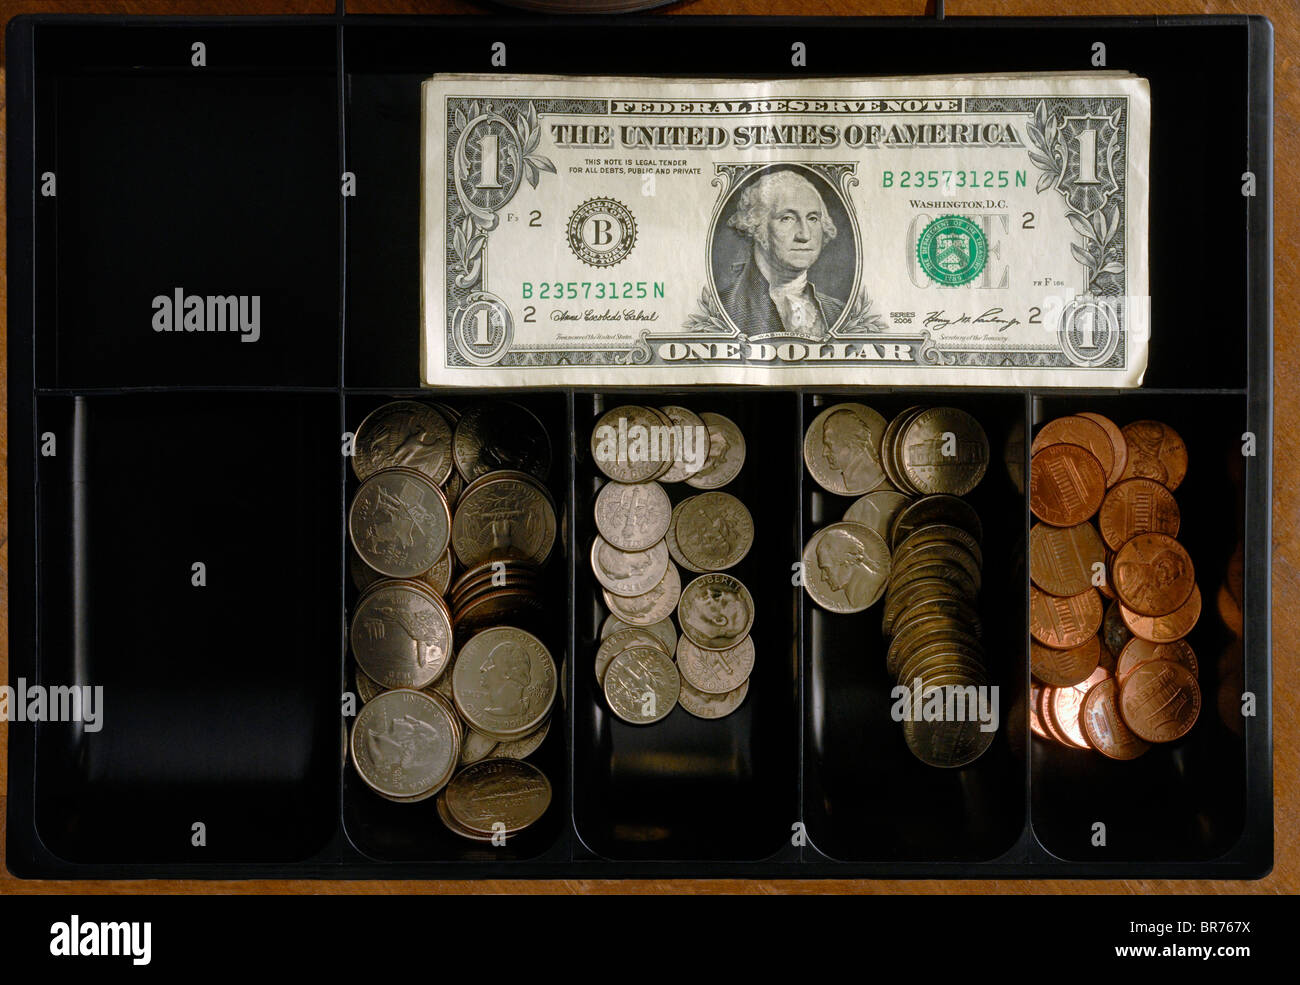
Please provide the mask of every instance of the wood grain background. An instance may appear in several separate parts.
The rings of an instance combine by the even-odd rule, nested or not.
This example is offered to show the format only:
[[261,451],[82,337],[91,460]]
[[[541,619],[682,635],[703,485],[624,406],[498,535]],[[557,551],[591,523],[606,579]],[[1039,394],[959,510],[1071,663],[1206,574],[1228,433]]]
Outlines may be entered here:
[[[539,893],[1054,893],[1207,894],[1300,892],[1300,712],[1291,697],[1300,693],[1300,673],[1293,641],[1300,639],[1300,445],[1289,432],[1290,421],[1300,413],[1300,394],[1294,384],[1300,365],[1300,343],[1294,326],[1300,311],[1300,273],[1296,268],[1300,213],[1291,191],[1300,186],[1300,5],[1293,0],[1256,2],[1159,0],[950,0],[944,8],[947,16],[1049,16],[1215,14],[1266,14],[1275,30],[1275,327],[1275,423],[1273,511],[1274,684],[1275,870],[1258,882],[1126,880],[1122,881],[1042,880],[945,881],[791,880],[311,881],[23,881],[0,871],[0,893],[401,893],[516,892]],[[115,14],[259,14],[334,13],[332,0],[0,0],[0,19],[35,12]],[[921,0],[700,0],[663,7],[663,15],[864,15],[921,16],[934,6]],[[489,14],[503,9],[460,0],[347,0],[348,13]],[[7,425],[0,439],[4,483],[0,498],[0,680],[8,679]],[[0,791],[7,789],[7,726],[0,726]],[[6,285],[0,280],[0,351],[6,336]],[[4,846],[5,798],[0,792],[0,858]],[[0,373],[0,407],[7,407],[7,373]],[[3,125],[3,80],[0,76],[0,129]],[[0,255],[8,246],[0,229]]]

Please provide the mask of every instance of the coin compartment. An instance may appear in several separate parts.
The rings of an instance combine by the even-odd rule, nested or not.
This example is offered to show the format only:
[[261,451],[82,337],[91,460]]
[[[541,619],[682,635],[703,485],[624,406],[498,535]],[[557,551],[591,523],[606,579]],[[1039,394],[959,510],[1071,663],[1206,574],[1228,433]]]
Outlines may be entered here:
[[[803,812],[811,847],[830,858],[867,861],[991,860],[1007,853],[1021,837],[1027,808],[1024,778],[1026,624],[1024,402],[1022,395],[923,390],[892,392],[848,390],[805,394],[801,405],[804,430],[823,408],[846,400],[864,403],[889,420],[909,406],[952,406],[970,413],[986,431],[991,456],[985,477],[965,499],[978,513],[984,528],[982,582],[977,608],[983,627],[989,685],[998,686],[998,733],[991,747],[970,766],[957,770],[934,768],[919,761],[906,746],[902,723],[891,718],[893,680],[885,667],[886,640],[881,631],[882,601],[852,615],[826,612],[801,591],[804,697],[804,771]],[[824,526],[839,520],[857,497],[830,494],[814,481],[800,461],[802,545]]]
[[[539,624],[527,626],[546,644],[561,674],[561,689],[552,708],[550,729],[543,743],[527,760],[545,773],[552,786],[552,805],[540,821],[497,847],[474,842],[452,834],[438,817],[435,797],[416,804],[396,804],[379,796],[358,776],[345,749],[341,760],[342,822],[346,838],[365,858],[387,862],[418,861],[480,861],[505,862],[543,858],[568,857],[568,824],[566,808],[569,799],[566,712],[563,690],[570,606],[565,516],[570,477],[565,436],[568,429],[568,404],[564,394],[504,393],[473,397],[438,395],[436,399],[461,412],[478,400],[511,400],[524,406],[540,419],[552,443],[552,463],[546,483],[557,509],[557,541],[543,569],[547,598]],[[429,391],[351,394],[344,400],[346,431],[354,433],[369,412],[394,398],[430,399]],[[349,649],[348,628],[360,593],[345,570],[342,629],[343,672],[346,688],[354,692],[356,664]],[[346,511],[359,485],[350,463],[346,464],[344,511],[336,540],[349,552]],[[456,649],[464,643],[458,635]]]
[[37,406],[39,429],[56,437],[55,454],[45,459],[36,516],[41,530],[36,588],[42,598],[37,665],[28,682],[104,688],[100,729],[55,722],[37,726],[33,794],[36,831],[49,850],[72,862],[145,864],[194,860],[193,824],[204,825],[207,862],[302,861],[322,851],[336,829],[339,666],[336,635],[321,611],[340,602],[335,527],[338,497],[319,494],[338,483],[337,449],[329,433],[338,408],[332,395],[172,393],[42,397]]
[[[210,25],[189,32],[138,24],[98,28],[44,25],[35,40],[43,68],[36,171],[53,177],[55,195],[36,197],[48,249],[38,251],[36,278],[41,331],[36,377],[42,386],[76,387],[273,385],[334,387],[337,383],[339,302],[337,123],[334,30],[323,25],[253,31]],[[194,44],[204,45],[205,67],[193,66]]]
[[[791,568],[797,556],[798,521],[790,507],[797,495],[798,397],[790,392],[651,391],[574,394],[575,493],[574,502],[575,603],[573,688],[574,754],[574,823],[580,843],[600,857],[625,860],[677,859],[757,860],[792,855],[791,824],[797,819],[798,737],[797,614]],[[743,582],[755,599],[755,620],[750,634],[757,652],[745,701],[732,714],[716,720],[697,719],[679,706],[657,723],[632,726],[610,713],[593,671],[600,629],[608,611],[588,559],[596,533],[593,501],[607,479],[591,459],[591,433],[602,413],[623,404],[680,405],[698,413],[715,412],[732,419],[746,439],[746,461],[736,478],[720,488],[745,503],[755,522],[755,542],[747,555],[727,572]],[[683,483],[662,485],[673,504],[701,491]],[[681,569],[683,588],[697,575]]]
[[[1032,741],[1032,827],[1037,840],[1054,856],[1080,861],[1204,860],[1219,858],[1243,843],[1247,813],[1247,736],[1264,726],[1259,717],[1242,717],[1241,692],[1248,689],[1267,703],[1268,680],[1243,667],[1241,642],[1220,611],[1231,613],[1232,603],[1220,596],[1235,549],[1243,549],[1247,523],[1243,433],[1251,429],[1244,395],[1227,393],[1179,396],[1139,393],[1043,397],[1032,404],[1035,427],[1060,416],[1088,409],[1106,415],[1119,426],[1145,419],[1162,421],[1179,433],[1188,449],[1189,469],[1174,493],[1182,520],[1177,538],[1192,558],[1202,599],[1201,616],[1187,639],[1197,656],[1203,707],[1190,733],[1174,743],[1157,744],[1133,761],[1116,762],[1090,751],[1068,749],[1035,737]],[[1245,651],[1256,645],[1253,620],[1245,620]],[[1269,563],[1268,556],[1244,555],[1245,569]],[[1105,824],[1106,847],[1093,845],[1096,823]],[[1250,736],[1252,743],[1267,742],[1266,734]]]

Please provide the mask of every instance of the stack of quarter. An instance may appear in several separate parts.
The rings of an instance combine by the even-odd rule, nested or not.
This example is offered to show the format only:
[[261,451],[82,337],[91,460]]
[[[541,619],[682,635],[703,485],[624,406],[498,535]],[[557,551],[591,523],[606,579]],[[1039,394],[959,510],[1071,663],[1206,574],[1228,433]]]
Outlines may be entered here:
[[1184,638],[1197,623],[1202,605],[1192,561],[1177,539],[1182,520],[1174,493],[1188,471],[1187,449],[1179,435],[1165,423],[1143,420],[1120,427],[1099,413],[1082,413],[1054,419],[1041,427],[1032,444],[1030,508],[1037,520],[1030,532],[1031,727],[1037,736],[1072,749],[1094,750],[1111,759],[1130,760],[1147,752],[1151,744],[1181,739],[1195,723],[1201,703],[1196,655]]
[[816,531],[805,547],[802,560],[803,584],[811,600],[830,613],[860,613],[883,601],[881,616],[888,673],[910,696],[902,730],[909,749],[921,762],[940,767],[964,767],[984,753],[996,735],[972,715],[920,714],[928,696],[987,687],[981,625],[977,610],[982,564],[982,525],[974,509],[962,497],[974,489],[987,471],[990,447],[983,426],[964,410],[946,407],[910,407],[889,420],[861,403],[839,403],[819,411],[804,436],[803,455],[809,475],[826,493],[854,498],[839,520]]
[[[399,399],[378,408],[364,419],[356,432],[353,467],[360,484],[349,511],[350,573],[359,593],[352,615],[350,641],[356,664],[356,690],[363,704],[353,728],[349,754],[360,777],[376,794],[398,803],[416,803],[438,795],[437,812],[449,830],[468,839],[489,840],[515,834],[538,819],[550,803],[550,781],[528,764],[478,772],[459,783],[469,767],[521,761],[537,750],[547,736],[556,688],[555,664],[539,638],[515,624],[536,626],[546,598],[544,568],[556,542],[558,509],[544,482],[551,465],[550,441],[540,421],[523,406],[503,401],[477,403],[460,412],[446,405]],[[511,788],[516,777],[531,808],[520,814],[485,822],[484,809],[448,811],[443,801],[453,786],[463,793],[455,803],[492,802],[496,792]]]
[[[648,407],[624,404],[603,414],[591,432],[591,459],[609,480],[597,492],[594,508],[597,533],[589,559],[609,614],[595,660],[595,674],[611,712],[629,724],[650,724],[664,719],[678,704],[695,717],[714,719],[730,714],[744,701],[756,653],[750,636],[755,604],[744,584],[726,572],[741,562],[752,547],[756,527],[748,509],[736,496],[721,490],[739,474],[745,459],[745,439],[734,422],[718,413],[697,413],[680,406]],[[679,483],[699,491],[691,495],[678,495]],[[682,570],[698,577],[683,584]]]

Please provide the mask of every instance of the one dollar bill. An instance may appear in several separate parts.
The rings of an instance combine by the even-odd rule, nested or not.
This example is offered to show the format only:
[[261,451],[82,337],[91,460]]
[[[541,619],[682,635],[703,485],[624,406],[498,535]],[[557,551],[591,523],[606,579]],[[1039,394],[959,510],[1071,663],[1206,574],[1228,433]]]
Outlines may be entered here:
[[1133,387],[1143,380],[1149,339],[1147,251],[1149,92],[1146,80],[1122,73],[749,81],[445,75],[423,83],[422,379],[429,386],[926,385]]

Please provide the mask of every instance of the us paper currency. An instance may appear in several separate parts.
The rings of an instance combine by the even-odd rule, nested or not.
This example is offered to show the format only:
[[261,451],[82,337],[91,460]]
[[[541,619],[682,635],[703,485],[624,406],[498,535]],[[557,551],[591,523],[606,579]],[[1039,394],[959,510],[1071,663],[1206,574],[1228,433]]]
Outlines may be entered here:
[[1149,90],[1145,79],[1103,72],[1085,75],[743,81],[436,75],[423,86],[422,374],[431,386],[764,384],[1137,387],[1145,371],[1149,336],[1147,253]]

